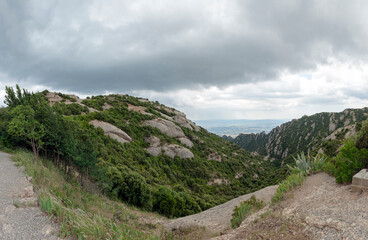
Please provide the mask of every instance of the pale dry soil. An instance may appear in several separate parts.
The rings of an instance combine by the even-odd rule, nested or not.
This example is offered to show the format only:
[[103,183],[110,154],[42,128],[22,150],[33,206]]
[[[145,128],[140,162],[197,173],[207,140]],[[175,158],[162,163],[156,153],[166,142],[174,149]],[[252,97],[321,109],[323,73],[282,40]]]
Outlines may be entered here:
[[244,221],[239,228],[228,232],[226,234],[216,238],[218,239],[327,239],[335,240],[344,239],[368,239],[368,193],[364,192],[352,192],[350,185],[346,185],[336,184],[334,178],[324,173],[319,173],[309,177],[302,185],[290,193],[291,197],[284,201],[279,205],[264,209]]
[[15,163],[10,159],[10,155],[5,153],[0,152],[0,240],[30,240],[39,239],[52,240],[57,239],[58,227],[55,223],[53,223],[47,215],[41,212],[37,205],[37,197],[33,191],[33,188],[30,182],[30,179],[26,178],[22,170],[15,166]]

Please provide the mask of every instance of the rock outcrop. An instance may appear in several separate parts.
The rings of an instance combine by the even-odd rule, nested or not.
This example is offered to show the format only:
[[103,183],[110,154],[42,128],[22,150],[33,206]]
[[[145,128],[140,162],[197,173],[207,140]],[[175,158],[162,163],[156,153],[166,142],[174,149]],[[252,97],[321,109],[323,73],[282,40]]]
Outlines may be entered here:
[[172,158],[178,157],[183,159],[192,158],[194,157],[193,153],[188,149],[184,147],[180,146],[176,144],[161,144],[160,139],[154,136],[150,136],[150,137],[145,139],[146,143],[150,143],[150,147],[146,149],[151,155],[157,156],[162,153],[163,154],[168,156]]
[[120,129],[113,125],[109,123],[101,121],[95,120],[90,121],[90,123],[96,128],[100,127],[104,132],[105,134],[118,141],[124,144],[132,141],[132,138],[126,133]]
[[185,137],[185,135],[181,128],[174,123],[170,121],[163,119],[159,118],[155,118],[157,119],[148,120],[143,123],[143,125],[145,125],[157,128],[164,133],[171,137],[176,138],[180,138]]
[[231,141],[249,151],[258,153],[265,156],[270,160],[275,159],[283,159],[298,152],[304,152],[317,150],[321,143],[325,139],[335,139],[337,134],[343,129],[347,130],[345,137],[347,137],[355,133],[351,126],[366,119],[368,114],[368,108],[363,108],[361,109],[347,109],[342,112],[330,113],[325,112],[303,117],[299,119],[294,119],[275,128],[271,132],[267,134],[265,132],[254,134],[240,134],[235,139],[227,138]]
[[50,103],[51,107],[52,106],[57,102],[61,102],[62,100],[62,99],[57,93],[53,92],[49,92],[47,93],[46,93],[45,97],[47,98]]

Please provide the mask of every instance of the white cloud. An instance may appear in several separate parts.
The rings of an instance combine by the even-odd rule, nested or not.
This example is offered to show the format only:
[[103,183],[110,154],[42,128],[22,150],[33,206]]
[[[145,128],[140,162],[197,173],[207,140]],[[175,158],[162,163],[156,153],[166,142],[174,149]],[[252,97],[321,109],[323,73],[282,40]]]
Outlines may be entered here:
[[285,72],[282,73],[279,80],[234,85],[221,89],[217,87],[203,88],[196,90],[181,90],[164,93],[155,91],[135,91],[134,94],[156,100],[177,108],[187,113],[190,118],[199,120],[208,119],[287,119],[298,118],[306,114],[309,115],[319,112],[326,111],[341,111],[347,108],[359,108],[368,106],[368,64],[361,63],[341,62],[334,59],[330,59],[329,64],[320,65],[313,71],[296,74]]

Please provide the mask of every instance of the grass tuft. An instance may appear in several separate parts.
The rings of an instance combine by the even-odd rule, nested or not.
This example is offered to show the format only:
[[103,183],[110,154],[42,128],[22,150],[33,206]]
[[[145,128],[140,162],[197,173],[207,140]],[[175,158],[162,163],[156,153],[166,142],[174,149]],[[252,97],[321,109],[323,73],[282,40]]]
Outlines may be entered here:
[[260,200],[257,200],[253,194],[249,199],[241,203],[239,207],[238,205],[234,210],[233,216],[231,220],[231,224],[232,228],[235,228],[239,227],[246,217],[257,211],[265,206],[264,202]]
[[299,172],[300,173],[294,173],[290,175],[289,176],[289,177],[280,183],[278,188],[277,189],[275,194],[271,201],[272,203],[273,204],[278,203],[285,198],[285,194],[291,190],[293,188],[300,185],[305,181],[306,177],[303,173]]

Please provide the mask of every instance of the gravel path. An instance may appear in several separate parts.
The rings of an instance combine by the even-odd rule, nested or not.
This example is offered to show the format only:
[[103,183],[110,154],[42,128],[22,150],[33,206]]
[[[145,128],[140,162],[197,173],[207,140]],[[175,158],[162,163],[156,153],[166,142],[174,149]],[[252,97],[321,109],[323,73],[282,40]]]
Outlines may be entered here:
[[306,231],[316,239],[368,239],[368,193],[364,192],[360,193],[352,192],[350,185],[344,185],[336,184],[334,178],[324,173],[319,173],[308,178],[301,188],[294,192],[294,198],[290,199],[283,204],[287,206],[283,212],[286,217],[293,218],[298,218],[305,219]]
[[213,232],[221,232],[227,229],[231,228],[230,220],[231,220],[234,208],[242,202],[247,200],[253,195],[255,195],[257,199],[260,199],[266,202],[269,202],[275,193],[278,186],[276,185],[274,186],[270,186],[249,194],[243,195],[237,198],[231,200],[223,204],[217,206],[196,214],[172,220],[170,220],[163,224],[168,228],[173,229],[183,227],[197,226],[204,227],[209,230]]
[[0,152],[0,240],[32,240],[49,239],[51,240],[58,239],[57,234],[58,230],[56,225],[50,221],[49,217],[40,211],[37,205],[37,198],[33,191],[33,188],[30,182],[30,179],[25,177],[10,158],[10,155],[5,153]]

